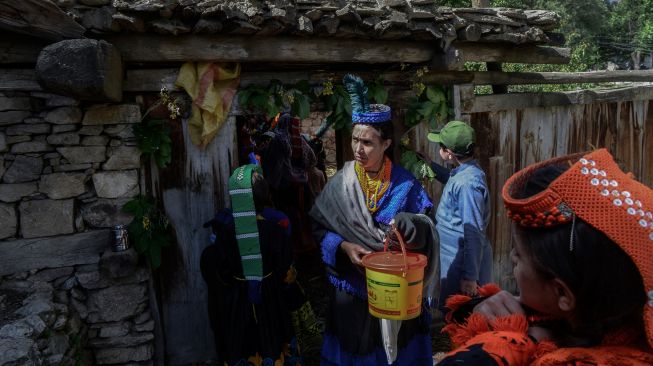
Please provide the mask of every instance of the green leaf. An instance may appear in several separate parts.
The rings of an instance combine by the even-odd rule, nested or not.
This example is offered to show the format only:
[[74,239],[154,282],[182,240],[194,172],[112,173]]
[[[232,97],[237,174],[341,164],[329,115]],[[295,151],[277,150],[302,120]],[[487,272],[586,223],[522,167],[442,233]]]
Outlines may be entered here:
[[266,116],[269,118],[271,118],[277,115],[278,114],[280,109],[279,108],[271,99],[270,101],[265,108],[266,112]]
[[298,90],[302,93],[308,95],[310,92],[310,85],[308,81],[306,80],[301,80],[296,84],[295,84],[294,88]]
[[302,94],[296,94],[295,99],[293,103],[293,114],[298,116],[302,119],[308,118],[310,111],[310,106],[309,99],[306,95]]
[[377,83],[373,83],[368,86],[368,94],[369,98],[373,100],[376,103],[384,104],[386,101],[388,96],[388,92],[383,86],[382,81]]
[[434,113],[437,106],[437,105],[431,102],[427,101],[426,102],[422,102],[421,105],[418,110],[418,113],[424,117],[424,119],[429,120],[429,116],[430,118]]
[[249,90],[241,90],[238,94],[238,101],[241,107],[246,108],[244,107],[248,106],[249,99],[251,96],[252,92]]
[[438,86],[427,86],[426,91],[427,99],[438,106],[441,103],[445,100],[445,96],[444,92],[442,88]]

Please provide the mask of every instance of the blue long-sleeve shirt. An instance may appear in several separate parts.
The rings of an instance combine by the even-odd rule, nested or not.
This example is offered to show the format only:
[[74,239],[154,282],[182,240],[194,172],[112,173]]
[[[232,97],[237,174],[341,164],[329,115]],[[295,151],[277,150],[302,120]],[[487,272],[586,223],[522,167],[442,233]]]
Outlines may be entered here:
[[457,277],[468,280],[474,280],[484,283],[491,279],[487,278],[491,272],[491,256],[486,255],[490,244],[486,234],[490,213],[489,191],[487,185],[485,175],[475,159],[462,164],[451,171],[443,191],[436,214],[436,228],[440,237],[441,276],[446,277],[449,268],[460,249],[463,257],[459,260],[462,265],[461,272]]

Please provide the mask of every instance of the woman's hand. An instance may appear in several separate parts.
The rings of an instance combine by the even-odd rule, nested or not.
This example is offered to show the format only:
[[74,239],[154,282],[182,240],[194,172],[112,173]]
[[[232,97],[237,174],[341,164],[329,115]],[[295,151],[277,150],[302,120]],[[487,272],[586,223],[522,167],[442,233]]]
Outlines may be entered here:
[[500,292],[486,299],[474,307],[473,312],[483,314],[487,319],[492,320],[498,317],[516,314],[526,314],[519,300],[519,298],[506,291],[500,291]]
[[354,265],[362,265],[361,260],[364,255],[371,253],[371,251],[366,249],[360,245],[345,241],[340,244],[340,247],[346,254]]
[[478,286],[476,281],[474,280],[469,280],[461,279],[460,284],[461,293],[465,295],[472,296],[472,297],[477,295],[478,293]]

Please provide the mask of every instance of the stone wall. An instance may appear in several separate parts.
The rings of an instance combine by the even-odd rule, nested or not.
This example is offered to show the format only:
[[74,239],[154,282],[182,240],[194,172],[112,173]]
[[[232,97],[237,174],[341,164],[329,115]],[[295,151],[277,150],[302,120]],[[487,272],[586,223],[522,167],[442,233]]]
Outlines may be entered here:
[[[311,138],[314,137],[315,133],[319,128],[329,113],[330,112],[311,112],[308,118],[302,120],[301,127],[301,133],[309,135]],[[323,146],[326,153],[326,163],[327,167],[333,167],[335,170],[336,163],[335,136],[335,132],[331,127],[324,135],[322,139],[323,141]]]
[[35,270],[14,274],[0,279],[0,365],[152,365],[154,322],[149,311],[148,298],[148,287],[149,271],[145,268],[136,266],[137,254],[133,250],[117,253],[106,251],[98,264],[92,264]]
[[130,222],[131,217],[121,212],[122,205],[140,192],[140,155],[130,126],[141,121],[140,107],[134,103],[81,105],[77,100],[43,92],[0,93],[0,224],[0,309],[0,365],[74,365],[79,359],[84,364],[150,364],[152,359],[153,322],[149,314],[148,270],[138,266],[136,253],[132,251],[118,253],[108,252],[111,242],[109,227]]

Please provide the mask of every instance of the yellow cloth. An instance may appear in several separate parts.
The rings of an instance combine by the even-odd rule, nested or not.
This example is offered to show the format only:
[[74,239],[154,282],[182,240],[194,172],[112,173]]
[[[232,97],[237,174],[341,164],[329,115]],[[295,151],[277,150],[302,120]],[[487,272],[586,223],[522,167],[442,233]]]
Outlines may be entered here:
[[189,130],[191,141],[203,148],[213,139],[226,120],[228,116],[233,98],[236,94],[239,83],[240,67],[239,63],[231,64],[224,63],[220,64],[205,62],[188,62],[181,66],[175,85],[186,90],[193,100],[192,109],[192,114],[189,120]]

